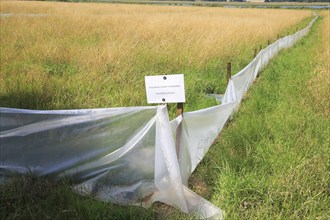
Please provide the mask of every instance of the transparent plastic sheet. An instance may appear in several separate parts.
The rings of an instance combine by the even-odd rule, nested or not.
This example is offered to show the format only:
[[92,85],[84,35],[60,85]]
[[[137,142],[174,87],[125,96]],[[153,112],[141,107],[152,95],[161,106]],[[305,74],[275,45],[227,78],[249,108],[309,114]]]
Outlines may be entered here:
[[[281,49],[291,47],[298,39],[307,34],[316,17],[306,28],[294,34],[278,40],[261,51],[251,63],[238,73],[230,80],[221,105],[193,112],[187,112],[170,122],[168,118],[167,108],[163,106],[80,110],[66,110],[40,111],[0,108],[0,178],[10,177],[13,172],[20,173],[34,172],[40,175],[53,177],[54,179],[69,178],[73,181],[75,190],[81,193],[91,195],[101,200],[130,205],[142,205],[147,207],[157,200],[172,205],[189,214],[199,214],[200,218],[221,219],[223,215],[221,210],[187,188],[188,178],[202,159],[261,70]],[[181,129],[179,158],[177,158],[175,146],[176,135],[179,128]]]
[[[188,112],[184,113],[183,119],[182,123],[184,124],[183,129],[183,134],[180,141],[180,162],[181,167],[190,167],[190,170],[184,171],[190,173],[183,173],[183,176],[189,177],[190,175],[195,169],[198,164],[202,159],[220,132],[227,121],[232,112],[233,112],[236,101],[236,94],[234,90],[234,86],[231,80],[224,97],[224,104],[201,110],[192,112]],[[182,156],[183,151],[185,153],[189,152],[190,161],[187,161],[181,158],[187,158],[187,156]],[[183,180],[184,183],[188,180]]]
[[70,178],[79,189],[98,198],[124,204],[129,204],[133,202],[138,202],[138,199],[155,191],[154,180],[155,126],[157,111],[156,107],[136,107],[130,108],[85,110],[39,111],[8,109],[1,108],[1,135],[0,158],[1,164],[0,173],[3,177],[14,172],[22,173],[31,172],[44,176],[49,176],[56,179],[63,178]]
[[81,110],[40,111],[0,108],[0,129],[0,176],[9,177],[14,173],[27,173],[31,172],[41,176],[48,176],[54,179],[69,178],[73,183],[73,188],[79,193],[93,196],[101,200],[127,205],[142,205],[147,207],[157,200],[179,208],[185,213],[198,214],[208,217],[221,218],[221,210],[188,189],[182,182],[180,167],[177,159],[172,128],[169,120],[166,105],[156,107],[142,107]]

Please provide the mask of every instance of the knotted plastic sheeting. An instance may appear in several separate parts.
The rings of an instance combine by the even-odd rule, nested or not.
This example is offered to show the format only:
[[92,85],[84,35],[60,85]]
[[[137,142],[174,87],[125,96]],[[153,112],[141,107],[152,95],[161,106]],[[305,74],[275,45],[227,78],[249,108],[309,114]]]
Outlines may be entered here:
[[[200,218],[221,219],[223,215],[221,210],[187,188],[188,178],[202,159],[240,102],[260,71],[281,49],[291,47],[297,40],[306,35],[317,17],[315,17],[306,28],[294,34],[280,39],[263,50],[242,70],[231,78],[229,82],[221,105],[191,112],[187,112],[170,122],[166,106],[117,108],[104,109],[40,111],[0,108],[0,177],[5,180],[13,173],[25,173],[32,172],[42,176],[48,176],[54,179],[69,178],[73,181],[73,187],[77,192],[93,196],[104,201],[109,201],[121,204],[150,206],[154,201],[160,201],[172,205],[189,214],[199,214]],[[179,140],[179,155],[176,155],[175,140]],[[176,139],[177,129],[181,129],[181,136]]]

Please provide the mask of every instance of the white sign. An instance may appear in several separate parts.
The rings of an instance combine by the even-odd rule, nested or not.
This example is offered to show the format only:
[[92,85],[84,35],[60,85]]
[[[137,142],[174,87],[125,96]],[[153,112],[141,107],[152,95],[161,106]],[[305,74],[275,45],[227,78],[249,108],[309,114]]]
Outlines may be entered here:
[[149,104],[156,103],[184,103],[185,101],[184,79],[184,75],[182,74],[176,74],[178,75],[173,75],[151,76],[145,76],[145,83],[146,87],[147,101]]

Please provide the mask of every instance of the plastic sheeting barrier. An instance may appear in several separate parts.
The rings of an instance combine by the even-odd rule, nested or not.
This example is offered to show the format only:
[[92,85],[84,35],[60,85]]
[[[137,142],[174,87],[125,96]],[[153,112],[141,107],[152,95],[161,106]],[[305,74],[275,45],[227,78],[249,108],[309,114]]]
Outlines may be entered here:
[[[22,173],[33,172],[39,175],[51,177],[55,179],[70,178],[74,183],[73,188],[80,193],[91,195],[101,200],[130,205],[142,205],[146,207],[157,200],[179,208],[186,213],[192,214],[197,213],[204,218],[221,219],[223,215],[221,210],[187,188],[188,178],[202,159],[257,76],[258,72],[282,49],[291,47],[296,41],[308,33],[311,26],[317,18],[316,16],[306,28],[294,34],[280,39],[261,51],[250,64],[234,76],[229,82],[221,105],[192,112],[186,112],[181,116],[170,122],[166,106],[78,110],[40,111],[0,108],[0,177],[4,180],[13,173]],[[176,154],[175,141],[176,130],[181,123],[182,130],[180,138],[179,159]]]

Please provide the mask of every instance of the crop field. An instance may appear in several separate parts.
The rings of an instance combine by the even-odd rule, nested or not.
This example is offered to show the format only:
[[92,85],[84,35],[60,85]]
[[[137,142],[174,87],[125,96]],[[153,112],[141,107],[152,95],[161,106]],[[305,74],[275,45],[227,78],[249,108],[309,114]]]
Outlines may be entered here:
[[300,10],[238,9],[127,5],[79,3],[1,1],[1,45],[0,102],[3,107],[10,107],[34,109],[63,109],[136,106],[147,105],[144,84],[144,76],[181,73],[185,74],[185,83],[187,102],[185,106],[186,110],[196,110],[216,104],[215,100],[205,97],[205,93],[223,93],[226,86],[226,62],[232,62],[234,72],[243,68],[253,57],[254,48],[266,45],[268,40],[274,41],[278,34],[285,35],[290,31],[294,31],[310,20],[311,12]]

